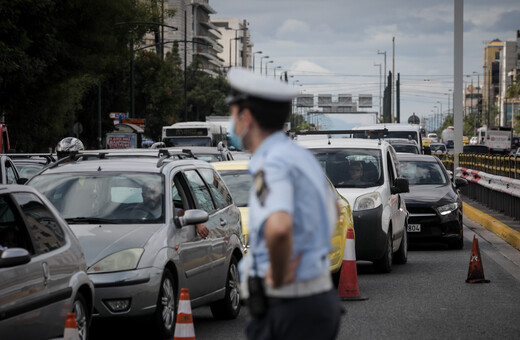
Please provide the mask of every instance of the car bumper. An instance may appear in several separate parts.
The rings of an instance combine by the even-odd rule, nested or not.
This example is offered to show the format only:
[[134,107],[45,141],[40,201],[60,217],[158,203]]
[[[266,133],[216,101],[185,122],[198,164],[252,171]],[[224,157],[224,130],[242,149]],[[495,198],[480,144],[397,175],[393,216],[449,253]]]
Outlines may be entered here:
[[[155,311],[162,275],[162,270],[157,268],[152,267],[137,270],[102,274],[89,274],[95,288],[94,317],[128,317],[150,315]],[[129,301],[129,305],[127,309],[121,310],[115,310],[108,304],[115,301]]]
[[384,254],[387,234],[383,231],[382,224],[382,219],[383,207],[382,205],[374,209],[359,211],[354,211],[353,215],[355,234],[356,260],[361,260],[372,261],[380,259]]
[[457,238],[462,236],[463,223],[462,222],[462,212],[458,209],[446,215],[439,215],[433,208],[426,208],[408,207],[407,205],[407,209],[410,213],[408,221],[408,225],[415,224],[420,224],[421,227],[420,232],[416,232],[408,231],[408,238],[411,243],[423,241],[442,240]]

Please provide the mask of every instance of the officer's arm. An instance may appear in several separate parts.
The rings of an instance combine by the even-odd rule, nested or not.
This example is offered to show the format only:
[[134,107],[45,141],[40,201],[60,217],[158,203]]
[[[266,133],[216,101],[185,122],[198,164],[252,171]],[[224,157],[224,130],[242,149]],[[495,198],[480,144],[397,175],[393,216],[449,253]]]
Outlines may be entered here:
[[296,268],[290,264],[291,256],[293,248],[293,223],[292,216],[286,212],[280,211],[272,214],[266,219],[264,232],[266,243],[268,250],[271,267],[268,274],[266,275],[267,283],[276,288],[293,281],[296,273]]

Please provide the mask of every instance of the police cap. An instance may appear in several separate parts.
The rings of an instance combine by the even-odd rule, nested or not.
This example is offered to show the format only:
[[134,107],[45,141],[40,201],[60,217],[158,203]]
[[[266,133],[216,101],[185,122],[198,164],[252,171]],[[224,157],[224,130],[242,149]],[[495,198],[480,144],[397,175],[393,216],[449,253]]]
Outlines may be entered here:
[[230,104],[245,100],[258,99],[266,101],[284,103],[289,102],[298,95],[298,91],[288,84],[269,77],[258,75],[243,68],[235,68],[230,69],[227,75],[227,79],[232,91],[231,95],[227,99],[227,103]]

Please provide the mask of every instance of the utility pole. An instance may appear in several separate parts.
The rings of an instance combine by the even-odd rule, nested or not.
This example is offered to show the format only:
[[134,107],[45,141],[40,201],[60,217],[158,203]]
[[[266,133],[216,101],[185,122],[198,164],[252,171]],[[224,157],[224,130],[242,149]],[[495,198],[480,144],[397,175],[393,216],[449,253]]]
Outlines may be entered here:
[[391,123],[395,122],[394,114],[395,116],[395,37],[393,37],[392,40],[393,49],[392,72],[392,84],[391,103]]
[[382,115],[382,91],[381,87],[382,83],[381,77],[382,79],[382,68],[381,70],[382,64],[380,63],[374,63],[374,66],[379,66],[379,108],[379,117],[383,116]]

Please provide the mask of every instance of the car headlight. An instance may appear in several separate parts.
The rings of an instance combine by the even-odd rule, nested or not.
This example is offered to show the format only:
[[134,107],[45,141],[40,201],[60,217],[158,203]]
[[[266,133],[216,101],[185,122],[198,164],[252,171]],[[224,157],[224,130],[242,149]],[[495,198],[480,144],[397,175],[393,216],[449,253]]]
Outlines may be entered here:
[[359,211],[372,209],[376,208],[382,204],[382,199],[379,193],[378,192],[375,192],[367,194],[358,197],[355,202],[353,211]]
[[104,258],[93,265],[88,269],[88,273],[102,273],[119,271],[132,270],[136,268],[141,256],[144,251],[144,248],[134,248],[130,249],[127,249],[110,255]]
[[438,207],[437,206],[437,211],[438,211],[440,215],[445,215],[449,214],[454,211],[458,208],[458,204],[456,203],[451,203],[446,205],[445,205]]

